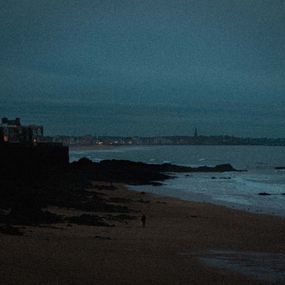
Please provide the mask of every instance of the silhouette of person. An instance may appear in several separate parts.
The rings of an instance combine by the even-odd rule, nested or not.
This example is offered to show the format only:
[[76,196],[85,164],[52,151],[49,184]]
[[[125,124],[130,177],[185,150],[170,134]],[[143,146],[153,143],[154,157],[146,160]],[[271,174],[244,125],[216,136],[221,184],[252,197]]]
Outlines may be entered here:
[[144,229],[146,222],[146,216],[143,214],[141,218],[142,226]]

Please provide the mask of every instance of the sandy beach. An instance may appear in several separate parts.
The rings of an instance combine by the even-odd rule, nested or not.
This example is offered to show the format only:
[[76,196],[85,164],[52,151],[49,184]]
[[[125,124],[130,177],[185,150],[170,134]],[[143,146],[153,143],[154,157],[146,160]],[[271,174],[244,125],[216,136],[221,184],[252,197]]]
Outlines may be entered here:
[[[134,211],[129,214],[136,219],[127,219],[120,221],[112,219],[111,214],[101,213],[113,227],[106,227],[60,224],[37,227],[25,227],[23,236],[0,235],[0,268],[1,284],[266,284],[270,282],[258,280],[231,270],[216,268],[209,266],[202,262],[201,258],[213,250],[223,251],[280,253],[285,254],[285,220],[278,217],[251,214],[213,205],[188,202],[129,190],[123,185],[117,185],[117,190],[94,189],[98,194],[108,198],[120,205],[125,205]],[[68,215],[80,215],[82,211],[58,208],[49,208],[51,212]],[[141,219],[142,212],[146,215],[146,227],[142,228]],[[285,284],[280,281],[275,284]]]

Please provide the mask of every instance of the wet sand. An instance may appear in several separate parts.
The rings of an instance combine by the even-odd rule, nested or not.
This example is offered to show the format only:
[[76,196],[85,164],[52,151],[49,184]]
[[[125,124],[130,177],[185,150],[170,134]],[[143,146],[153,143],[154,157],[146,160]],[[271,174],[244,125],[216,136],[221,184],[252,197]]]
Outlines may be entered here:
[[[285,219],[273,216],[257,215],[208,204],[187,202],[176,199],[160,197],[155,195],[127,190],[125,186],[121,185],[117,190],[95,190],[106,197],[117,199],[120,203],[134,210],[130,215],[137,216],[135,220],[115,221],[107,221],[115,227],[102,227],[75,225],[57,224],[45,227],[25,227],[23,236],[0,235],[0,272],[1,284],[172,284],[268,284],[266,283],[230,270],[210,267],[203,263],[199,257],[213,251],[285,253]],[[51,208],[50,211],[73,215],[82,213],[65,209]],[[143,212],[146,216],[146,228],[142,227],[140,218]],[[284,280],[275,284],[285,284]],[[101,213],[102,217],[109,214]]]

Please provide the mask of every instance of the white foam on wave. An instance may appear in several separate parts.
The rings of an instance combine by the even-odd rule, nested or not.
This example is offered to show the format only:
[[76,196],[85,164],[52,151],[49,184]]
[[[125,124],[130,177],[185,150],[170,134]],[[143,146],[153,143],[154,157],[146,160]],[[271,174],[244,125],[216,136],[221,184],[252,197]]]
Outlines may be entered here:
[[[143,186],[139,189],[162,195],[174,197],[186,200],[190,200],[200,202],[205,202],[232,207],[247,211],[285,216],[285,195],[281,194],[285,192],[285,184],[276,184],[274,179],[278,179],[278,177],[268,175],[259,177],[259,174],[249,173],[191,173],[191,175],[187,175],[186,173],[175,174],[177,178],[165,181],[165,185],[159,187]],[[272,195],[267,196],[257,195],[262,192],[272,193]],[[271,180],[271,184],[267,182]],[[264,177],[269,178],[264,180]]]

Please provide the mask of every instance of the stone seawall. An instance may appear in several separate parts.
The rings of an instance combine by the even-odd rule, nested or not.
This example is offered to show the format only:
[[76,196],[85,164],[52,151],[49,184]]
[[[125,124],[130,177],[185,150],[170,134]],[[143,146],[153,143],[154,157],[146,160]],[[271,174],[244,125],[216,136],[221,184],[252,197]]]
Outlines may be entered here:
[[52,168],[64,167],[68,165],[69,161],[69,149],[61,144],[49,143],[41,143],[36,145],[30,144],[8,143],[0,143],[0,168],[1,174],[9,174],[31,170],[40,171],[48,170]]

